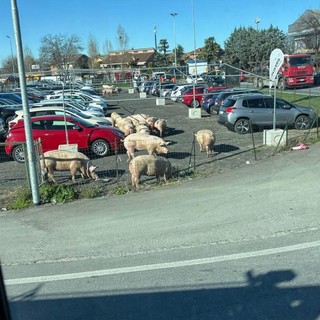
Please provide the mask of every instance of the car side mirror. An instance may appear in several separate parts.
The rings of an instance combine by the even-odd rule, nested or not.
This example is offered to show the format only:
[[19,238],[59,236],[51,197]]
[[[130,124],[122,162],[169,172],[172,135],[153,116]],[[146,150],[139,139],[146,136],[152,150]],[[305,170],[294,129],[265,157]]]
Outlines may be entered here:
[[81,127],[77,125],[74,125],[73,127],[73,131],[74,130],[80,131]]

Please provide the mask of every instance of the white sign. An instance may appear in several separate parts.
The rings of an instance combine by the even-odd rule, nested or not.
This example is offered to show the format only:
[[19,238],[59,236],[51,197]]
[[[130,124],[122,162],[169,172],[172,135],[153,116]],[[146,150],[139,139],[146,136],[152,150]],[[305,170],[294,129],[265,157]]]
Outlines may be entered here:
[[36,70],[40,69],[40,65],[31,65],[32,70]]
[[279,70],[283,63],[284,59],[284,56],[283,51],[277,48],[272,51],[270,55],[269,70],[269,76],[270,84],[269,83],[270,89],[277,76]]

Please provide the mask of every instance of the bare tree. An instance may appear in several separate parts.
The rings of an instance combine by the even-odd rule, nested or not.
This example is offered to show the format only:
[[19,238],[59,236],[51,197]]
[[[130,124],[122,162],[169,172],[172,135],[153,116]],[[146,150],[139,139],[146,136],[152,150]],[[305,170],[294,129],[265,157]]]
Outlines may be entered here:
[[117,38],[118,46],[120,51],[124,51],[128,48],[129,38],[124,29],[121,25],[119,25],[117,31]]
[[304,34],[301,38],[301,40],[304,44],[305,48],[314,50],[317,55],[319,53],[320,27],[320,10],[307,10],[300,18],[298,22],[298,27]]
[[103,53],[106,55],[108,55],[110,51],[114,50],[113,49],[112,43],[108,40],[106,40],[103,46]]
[[90,35],[89,37],[88,44],[88,53],[90,60],[91,64],[91,68],[95,68],[99,66],[99,61],[97,61],[99,54],[98,46],[96,38],[94,36]]
[[83,49],[80,38],[75,35],[68,36],[59,34],[57,35],[52,35],[51,34],[44,36],[41,40],[41,45],[39,50],[40,54],[40,61],[49,65],[57,67],[59,69],[69,69],[70,65],[74,65],[80,53]]
[[125,31],[121,25],[119,25],[117,31],[117,40],[119,49],[121,52],[121,68],[123,68],[123,64],[125,60],[125,52],[128,47],[129,38],[128,37]]
[[31,72],[32,70],[32,65],[33,65],[37,64],[35,59],[29,47],[25,46],[24,51],[24,60],[25,70]]

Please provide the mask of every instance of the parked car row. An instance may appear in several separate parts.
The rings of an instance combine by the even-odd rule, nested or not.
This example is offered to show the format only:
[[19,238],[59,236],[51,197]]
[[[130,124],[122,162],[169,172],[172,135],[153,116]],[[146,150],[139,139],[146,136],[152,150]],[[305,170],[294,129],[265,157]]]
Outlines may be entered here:
[[290,103],[277,97],[275,101],[273,96],[265,94],[256,89],[236,88],[231,88],[224,86],[209,86],[205,84],[186,83],[188,84],[177,84],[168,90],[163,90],[165,97],[177,102],[181,102],[189,107],[198,108],[200,107],[209,114],[214,115],[218,115],[218,122],[240,134],[250,133],[251,129],[273,127],[274,121],[277,128],[286,126],[300,130],[309,129],[315,122],[317,115],[316,111],[312,108]]
[[[59,108],[64,107],[79,114],[80,113],[87,117],[98,117],[101,119],[96,123],[108,123],[107,119],[101,120],[107,115],[108,109],[108,101],[103,97],[98,95],[92,88],[86,87],[79,89],[74,88],[61,91],[61,85],[57,91],[48,90],[47,86],[31,87],[27,86],[27,93],[28,105],[30,109],[35,108],[44,107]],[[0,93],[0,118],[4,121],[5,133],[0,133],[0,141],[5,141],[6,133],[9,129],[9,124],[19,113],[23,115],[23,101],[20,88],[16,88],[11,92],[6,92]],[[10,126],[13,127],[13,121]]]

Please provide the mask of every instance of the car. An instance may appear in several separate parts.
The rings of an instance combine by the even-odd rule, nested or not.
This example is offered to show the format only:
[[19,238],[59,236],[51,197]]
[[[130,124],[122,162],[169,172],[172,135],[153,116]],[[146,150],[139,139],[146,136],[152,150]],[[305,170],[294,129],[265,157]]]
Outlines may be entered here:
[[192,107],[197,108],[199,107],[204,94],[205,86],[195,86],[194,88],[192,87],[188,88],[182,95],[182,102],[188,106],[188,107]]
[[230,89],[228,89],[221,92],[220,93],[216,98],[215,101],[216,102],[212,105],[211,110],[212,113],[216,112],[216,114],[219,114],[219,109],[220,107],[223,103],[226,98],[230,96],[235,94],[248,93],[260,93],[260,91],[256,89],[235,88],[234,88]]
[[9,123],[15,116],[16,112],[20,110],[22,111],[22,107],[19,105],[1,105],[1,100],[0,103],[0,118],[4,121],[4,125],[7,130],[9,127]]
[[160,94],[160,89],[165,88],[166,85],[175,85],[174,83],[170,82],[161,82],[159,81],[154,83],[151,89],[151,95],[158,96],[159,98]]
[[197,84],[203,82],[204,84],[205,80],[199,75],[188,75],[186,78],[186,82],[189,83],[193,83]]
[[[29,113],[31,117],[43,115],[62,115],[78,117],[93,124],[98,125],[104,125],[109,126],[113,124],[107,119],[103,117],[97,117],[88,115],[73,108],[67,107],[52,106],[50,107],[34,107],[30,109]],[[11,128],[21,119],[22,119],[24,114],[23,110],[19,110],[15,111],[15,115],[10,119],[8,127]]]
[[[21,107],[23,102],[21,96],[17,93],[10,92],[6,92],[4,93],[0,93],[0,99],[6,99],[11,100],[17,103],[18,103]],[[31,104],[32,102],[31,100],[27,101]]]
[[159,95],[161,97],[169,97],[170,94],[172,90],[173,90],[178,86],[174,83],[168,83],[170,84],[161,85],[161,89]]
[[190,88],[194,85],[192,84],[177,84],[177,87],[172,91],[171,91],[170,95],[170,99],[173,101],[181,101],[181,96],[184,91],[188,88]]
[[283,99],[277,98],[275,99],[273,96],[265,94],[246,93],[230,96],[228,97],[220,108],[218,120],[220,124],[226,125],[229,129],[233,129],[237,134],[245,134],[251,132],[251,127],[272,127],[274,120],[274,109],[276,113],[275,117],[276,121],[275,125],[278,127],[292,127],[299,130],[309,129],[316,120],[317,114],[313,108],[291,103]]
[[0,139],[1,143],[3,141],[5,141],[7,130],[5,127],[5,123],[3,119],[1,117],[0,119]]
[[200,104],[202,109],[208,113],[209,114],[215,114],[217,113],[213,110],[213,106],[214,104],[216,99],[220,93],[224,91],[225,90],[214,90],[216,91],[211,91],[208,93],[204,94],[203,99],[202,97],[201,102]]
[[[122,149],[124,136],[123,132],[114,127],[101,126],[97,126],[87,121],[75,117],[56,115],[48,115],[44,116],[39,116],[30,118],[33,140],[41,140],[42,148],[42,152],[59,149],[59,145],[70,144],[76,144],[80,152],[92,154],[96,156],[103,157],[116,151]],[[15,126],[8,131],[5,149],[6,154],[11,157],[16,161],[20,163],[25,162],[24,149],[21,143],[26,141],[24,119],[20,119]]]
[[108,105],[107,100],[99,96],[93,96],[89,94],[82,92],[78,91],[68,92],[62,92],[60,91],[53,94],[48,95],[47,94],[46,99],[50,100],[51,99],[61,99],[64,97],[68,99],[70,99],[83,104],[90,107],[94,107],[98,109],[102,109],[103,113],[107,116],[108,109]]
[[104,117],[105,115],[102,111],[101,109],[94,107],[89,107],[70,99],[51,99],[49,100],[42,100],[41,102],[32,104],[32,107],[53,107],[51,106],[67,107],[78,110],[79,111],[85,114],[98,117]]

